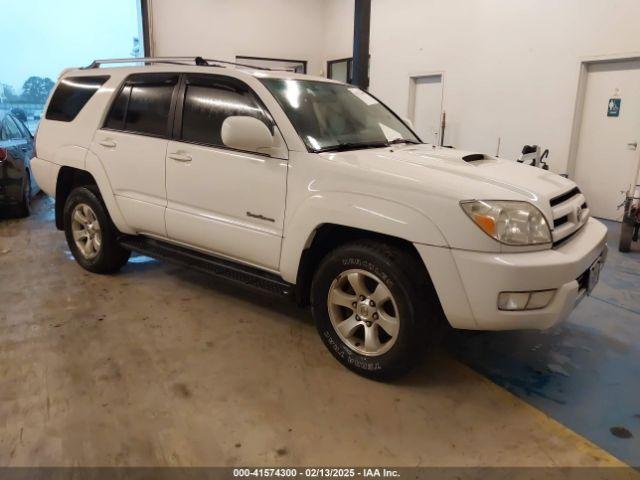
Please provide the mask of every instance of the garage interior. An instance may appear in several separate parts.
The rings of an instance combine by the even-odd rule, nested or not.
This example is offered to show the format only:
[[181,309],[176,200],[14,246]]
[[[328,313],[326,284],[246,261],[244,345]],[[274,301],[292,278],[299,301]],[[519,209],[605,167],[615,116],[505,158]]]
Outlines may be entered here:
[[[136,56],[200,56],[327,77],[361,86],[411,122],[423,141],[517,160],[525,144],[548,149],[548,169],[576,181],[589,201],[592,215],[607,224],[609,254],[598,284],[563,323],[544,331],[476,332],[450,329],[442,346],[408,376],[388,384],[357,377],[335,361],[319,340],[310,312],[290,302],[142,255],[134,255],[118,274],[94,276],[76,264],[62,233],[55,228],[54,199],[37,193],[28,219],[2,212],[0,228],[0,467],[233,467],[272,466],[511,467],[595,467],[615,467],[607,471],[636,479],[640,462],[640,247],[633,241],[629,252],[618,251],[625,192],[635,193],[640,159],[640,47],[635,20],[640,14],[638,1],[563,0],[557,1],[521,0],[422,1],[418,0],[190,0],[118,0],[127,4],[137,33]],[[27,71],[55,78],[63,67],[87,65],[97,57],[129,57],[133,52],[101,49],[99,32],[92,41],[74,39],[69,33],[47,36],[31,32],[40,42],[65,43],[67,54],[53,72]],[[73,18],[98,32],[107,29],[75,2],[36,6],[43,12],[60,18],[79,8]],[[10,95],[7,86],[0,97],[0,117],[20,104],[29,114],[28,128],[36,130],[38,115]],[[8,7],[17,20],[26,17],[27,6]],[[619,116],[607,115],[608,102],[618,99]],[[6,62],[26,63],[15,55]]]

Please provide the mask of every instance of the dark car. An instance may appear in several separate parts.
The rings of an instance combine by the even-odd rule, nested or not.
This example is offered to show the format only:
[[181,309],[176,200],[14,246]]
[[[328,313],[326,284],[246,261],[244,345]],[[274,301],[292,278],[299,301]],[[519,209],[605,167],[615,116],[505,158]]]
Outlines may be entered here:
[[28,216],[31,208],[31,198],[39,189],[30,172],[30,161],[34,154],[34,138],[24,123],[12,113],[8,113],[0,121],[0,210],[12,212],[20,216]]

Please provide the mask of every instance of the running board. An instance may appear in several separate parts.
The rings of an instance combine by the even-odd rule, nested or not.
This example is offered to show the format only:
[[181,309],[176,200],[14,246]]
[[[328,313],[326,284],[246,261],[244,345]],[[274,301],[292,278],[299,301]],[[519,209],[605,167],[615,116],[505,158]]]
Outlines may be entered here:
[[186,266],[237,283],[272,293],[287,296],[292,296],[294,292],[294,285],[287,282],[275,274],[196,251],[164,242],[144,237],[128,236],[122,236],[119,240],[121,245],[125,248],[148,256]]

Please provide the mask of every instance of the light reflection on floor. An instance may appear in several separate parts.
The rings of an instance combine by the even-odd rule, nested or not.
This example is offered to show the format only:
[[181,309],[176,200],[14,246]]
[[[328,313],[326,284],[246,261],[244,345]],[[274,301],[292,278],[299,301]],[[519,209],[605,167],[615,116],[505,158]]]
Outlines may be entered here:
[[144,264],[149,263],[158,262],[158,260],[148,256],[143,255],[133,254],[129,260],[129,263],[138,264]]

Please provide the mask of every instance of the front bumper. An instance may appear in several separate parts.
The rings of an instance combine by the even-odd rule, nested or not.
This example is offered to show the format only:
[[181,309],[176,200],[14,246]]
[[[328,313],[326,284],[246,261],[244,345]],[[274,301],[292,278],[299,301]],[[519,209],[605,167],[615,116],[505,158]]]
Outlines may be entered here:
[[[565,319],[585,293],[584,282],[579,283],[579,279],[600,256],[606,248],[607,228],[600,222],[591,218],[579,232],[563,245],[554,249],[534,252],[512,253],[489,253],[457,250],[421,245],[416,246],[428,269],[446,315],[453,327],[482,330],[546,329]],[[555,296],[545,308],[537,310],[519,311],[498,311],[497,299],[500,292],[528,291],[557,289]]]

